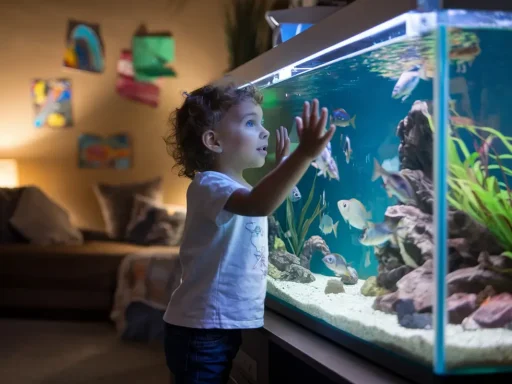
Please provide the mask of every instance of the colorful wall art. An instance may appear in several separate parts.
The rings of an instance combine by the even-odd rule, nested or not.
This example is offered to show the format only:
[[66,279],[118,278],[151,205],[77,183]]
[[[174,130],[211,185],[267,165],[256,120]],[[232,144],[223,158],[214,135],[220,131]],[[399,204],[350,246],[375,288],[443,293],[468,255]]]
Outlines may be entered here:
[[100,73],[104,71],[105,64],[104,59],[104,47],[102,38],[100,34],[100,29],[99,24],[92,24],[71,20],[68,23],[68,27],[66,41],[66,48],[64,56],[64,66],[70,68],[86,71]]
[[36,128],[46,127],[55,128],[63,128],[73,126],[71,104],[71,83],[69,79],[34,79],[31,85],[31,93],[35,111],[34,124]]
[[106,137],[92,134],[81,134],[78,141],[79,161],[79,168],[107,169],[129,169],[132,165],[132,151],[131,140],[127,134],[117,134]]
[[174,61],[175,57],[175,41],[170,32],[155,32],[149,33],[144,25],[141,25],[133,37],[132,42],[133,63],[136,81],[151,81],[159,77],[176,77],[175,71],[170,67],[170,63]]
[[120,58],[118,62],[117,69],[118,77],[116,81],[116,92],[122,97],[148,105],[152,107],[157,107],[159,103],[160,89],[158,85],[154,82],[143,82],[135,80],[132,58],[132,51],[127,49],[121,51]]

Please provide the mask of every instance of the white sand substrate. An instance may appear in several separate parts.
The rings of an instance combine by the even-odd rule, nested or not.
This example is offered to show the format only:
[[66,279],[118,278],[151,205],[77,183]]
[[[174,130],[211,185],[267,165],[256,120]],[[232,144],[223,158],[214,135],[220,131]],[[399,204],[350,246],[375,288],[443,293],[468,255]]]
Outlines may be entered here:
[[[305,284],[275,280],[268,275],[267,292],[324,321],[343,331],[388,349],[394,349],[398,351],[404,351],[422,362],[431,364],[433,360],[433,330],[423,330],[407,329],[399,325],[396,316],[371,309],[375,298],[363,296],[359,291],[365,280],[359,280],[356,285],[345,285],[345,293],[325,295],[324,291],[327,281],[334,278],[314,273],[316,280],[311,283]],[[462,326],[448,324],[446,332],[446,355],[448,368],[473,367],[491,365],[505,365],[512,366],[512,331],[502,328],[467,331]]]

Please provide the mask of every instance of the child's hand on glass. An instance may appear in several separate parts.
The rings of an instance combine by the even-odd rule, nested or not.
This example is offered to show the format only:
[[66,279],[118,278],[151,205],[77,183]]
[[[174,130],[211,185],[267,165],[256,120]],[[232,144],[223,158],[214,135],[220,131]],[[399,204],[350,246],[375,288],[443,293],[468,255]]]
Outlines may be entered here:
[[319,104],[318,100],[314,98],[311,108],[308,102],[304,102],[302,117],[295,117],[297,129],[297,131],[300,141],[297,151],[308,158],[314,159],[320,155],[332,138],[335,131],[335,126],[332,124],[327,132],[325,130],[328,114],[327,108],[322,108],[320,115],[318,110]]
[[289,155],[290,141],[286,127],[281,126],[276,132],[276,161],[275,166],[277,166]]

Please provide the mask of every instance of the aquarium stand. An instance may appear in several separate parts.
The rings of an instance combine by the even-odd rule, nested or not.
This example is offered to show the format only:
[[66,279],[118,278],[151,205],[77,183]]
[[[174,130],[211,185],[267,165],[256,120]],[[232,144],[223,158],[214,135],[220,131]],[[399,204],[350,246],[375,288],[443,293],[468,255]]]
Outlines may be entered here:
[[496,384],[512,384],[512,374],[498,374],[447,376],[438,376],[433,373],[431,367],[418,364],[399,355],[371,344],[353,336],[345,334],[325,323],[276,300],[267,296],[266,300],[265,323],[265,330],[269,335],[269,341],[274,342],[289,351],[299,359],[309,364],[330,378],[337,378],[353,384],[382,384],[386,383],[401,384],[481,384],[482,380]]

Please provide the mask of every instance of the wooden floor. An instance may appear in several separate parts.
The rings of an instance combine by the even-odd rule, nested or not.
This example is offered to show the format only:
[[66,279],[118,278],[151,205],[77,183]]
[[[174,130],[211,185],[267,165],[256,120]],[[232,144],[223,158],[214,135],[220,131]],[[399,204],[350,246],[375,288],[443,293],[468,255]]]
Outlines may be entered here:
[[162,346],[123,342],[117,337],[114,326],[106,322],[66,322],[37,320],[0,319],[0,383],[14,384],[110,384],[169,383],[169,375],[165,362]]

